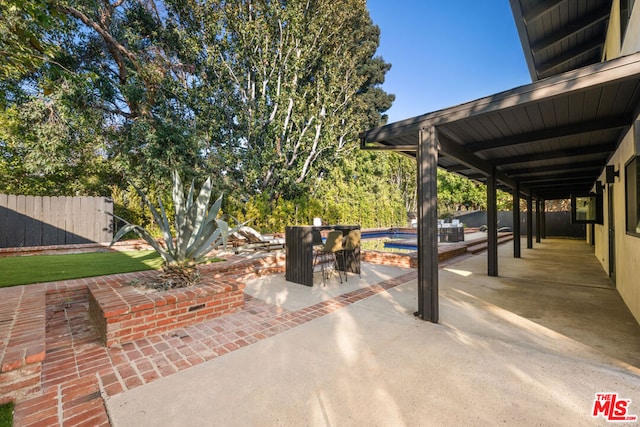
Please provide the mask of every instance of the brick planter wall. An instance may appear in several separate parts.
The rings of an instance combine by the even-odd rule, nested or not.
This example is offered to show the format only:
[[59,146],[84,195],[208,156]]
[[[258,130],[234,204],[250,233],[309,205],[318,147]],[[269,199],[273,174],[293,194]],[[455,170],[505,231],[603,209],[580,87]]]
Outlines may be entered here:
[[[367,250],[361,252],[361,261],[376,264],[392,265],[394,266],[408,268],[417,268],[418,266],[417,252],[411,253],[396,253]],[[438,260],[441,262],[467,253],[467,244],[462,243],[460,244],[451,244],[438,247]]]
[[381,264],[407,268],[417,268],[417,254],[407,254],[367,250],[361,252],[361,261],[376,264]]
[[232,279],[203,277],[198,285],[192,287],[173,290],[146,293],[138,288],[112,279],[89,285],[89,312],[106,346],[111,347],[147,336],[158,334],[241,310],[244,304],[244,283]]

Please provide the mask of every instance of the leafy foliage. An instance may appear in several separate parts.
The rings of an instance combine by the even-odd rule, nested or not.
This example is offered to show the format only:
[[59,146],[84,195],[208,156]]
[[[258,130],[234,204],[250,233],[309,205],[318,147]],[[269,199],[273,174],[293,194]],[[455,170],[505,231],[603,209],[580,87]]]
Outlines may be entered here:
[[407,215],[402,199],[402,193],[391,178],[390,163],[386,160],[394,154],[366,152],[358,151],[343,159],[332,168],[325,171],[318,176],[308,193],[299,195],[292,199],[278,198],[274,200],[263,194],[252,198],[240,205],[230,206],[238,218],[252,221],[252,225],[264,231],[283,231],[287,225],[303,224],[311,224],[314,217],[320,217],[327,224],[360,224],[364,227],[379,227],[404,226],[407,222]]
[[229,235],[237,231],[238,226],[230,230],[227,222],[222,219],[218,218],[222,202],[222,195],[210,206],[210,200],[212,191],[211,178],[207,179],[202,186],[197,197],[194,193],[193,181],[185,198],[182,182],[177,171],[174,171],[172,197],[175,210],[175,219],[174,223],[175,237],[161,199],[158,197],[158,207],[154,206],[143,192],[136,188],[139,195],[151,213],[156,224],[162,232],[164,245],[160,244],[148,230],[138,225],[132,224],[120,217],[115,216],[126,224],[115,235],[112,243],[117,241],[132,230],[151,245],[153,249],[159,253],[167,266],[186,266],[193,263],[202,261],[207,253],[222,244],[226,244]]
[[395,154],[388,153],[359,151],[348,158],[342,160],[339,167],[328,170],[326,174],[319,177],[316,189],[316,195],[319,199],[324,209],[323,219],[329,223],[360,224],[364,227],[384,227],[406,225],[407,221],[407,212],[404,208],[401,189],[396,186],[392,178],[391,168],[388,159]]
[[[487,207],[486,186],[458,175],[438,169],[438,208],[440,217],[450,217],[455,211],[462,210],[486,210]],[[502,191],[497,191],[497,202],[498,210],[511,210],[512,204],[512,196]]]
[[93,195],[106,194],[110,179],[109,168],[104,157],[97,155],[103,148],[101,135],[96,133],[96,127],[101,127],[100,118],[80,113],[68,103],[67,94],[62,87],[55,95],[46,99],[33,98],[19,105],[13,105],[0,113],[0,186],[10,193],[25,194],[70,195],[78,194]]
[[486,191],[485,187],[479,184],[458,175],[438,169],[438,207],[440,214],[461,209],[477,210],[486,207]]
[[62,17],[54,9],[50,8],[48,0],[0,0],[0,51],[0,79],[15,78],[20,76],[41,66],[59,50],[51,36],[52,32],[63,24]]

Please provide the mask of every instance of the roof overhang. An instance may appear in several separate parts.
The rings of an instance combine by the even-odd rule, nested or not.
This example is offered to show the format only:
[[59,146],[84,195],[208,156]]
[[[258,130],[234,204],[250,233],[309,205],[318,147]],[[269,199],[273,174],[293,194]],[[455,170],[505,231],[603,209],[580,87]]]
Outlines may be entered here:
[[563,0],[510,0],[512,11],[532,80],[536,81],[571,70],[603,61],[604,47],[612,4],[612,0],[593,0],[585,1]]
[[437,130],[439,157],[437,166],[481,182],[494,171],[504,189],[513,188],[517,182],[524,193],[547,199],[567,198],[572,194],[584,194],[590,191],[626,132],[636,119],[640,100],[640,53],[591,65],[471,102],[415,117],[363,132],[361,136],[361,147],[366,150],[385,149],[415,156],[420,131],[433,126]]

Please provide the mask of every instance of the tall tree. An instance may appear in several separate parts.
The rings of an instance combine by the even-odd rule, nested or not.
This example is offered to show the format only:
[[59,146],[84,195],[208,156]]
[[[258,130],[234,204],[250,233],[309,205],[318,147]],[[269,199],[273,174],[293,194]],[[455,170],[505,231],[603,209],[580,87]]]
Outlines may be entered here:
[[245,188],[250,192],[269,192],[275,196],[292,194],[310,184],[310,178],[336,159],[352,151],[361,129],[381,124],[381,112],[389,108],[393,97],[378,89],[389,66],[374,55],[378,45],[379,29],[372,24],[364,0],[271,1],[234,0],[225,2],[205,1],[202,6],[207,12],[201,15],[206,24],[206,37],[207,66],[205,72],[229,105],[226,129],[234,129],[225,136],[231,140],[227,145],[237,153]]
[[417,168],[415,159],[394,153],[390,153],[388,159],[391,177],[391,181],[400,192],[405,208],[406,212],[417,212]]

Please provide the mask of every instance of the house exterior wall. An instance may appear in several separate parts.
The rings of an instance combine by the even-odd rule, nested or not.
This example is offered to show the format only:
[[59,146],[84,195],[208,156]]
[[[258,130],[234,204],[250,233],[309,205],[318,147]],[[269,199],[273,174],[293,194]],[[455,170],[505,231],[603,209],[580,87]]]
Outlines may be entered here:
[[595,255],[607,273],[608,271],[609,260],[608,253],[608,243],[607,227],[606,223],[607,219],[607,210],[606,199],[603,208],[605,215],[604,219],[605,221],[605,225],[600,225],[596,224],[595,229]]
[[619,0],[614,0],[612,5],[604,48],[603,57],[604,61],[613,59],[619,57],[621,52],[620,45],[620,15],[619,17],[620,4]]
[[624,41],[620,45],[620,33],[621,29],[620,20],[620,0],[614,0],[612,6],[609,22],[604,51],[603,60],[608,60],[627,55],[640,51],[640,8],[636,4],[633,8],[629,24],[627,28]]
[[[620,171],[620,176],[615,178],[615,183],[605,188],[603,205],[604,213],[604,225],[596,225],[596,249],[595,253],[604,270],[609,272],[609,251],[608,228],[609,221],[613,220],[615,228],[615,244],[616,288],[636,319],[640,324],[640,283],[637,278],[640,277],[640,238],[626,234],[625,219],[626,210],[625,193],[625,165],[630,158],[635,155],[635,144],[633,128],[625,136],[620,146],[609,161],[608,165],[614,165],[615,169]],[[613,187],[614,207],[614,218],[609,218],[608,193]],[[599,179],[603,183],[605,179],[604,173]]]
[[[626,55],[634,53],[640,51],[640,6],[636,5],[633,8],[632,12],[629,25],[626,32],[624,42],[621,51],[621,55]],[[619,0],[615,0],[615,4],[619,2]],[[639,2],[636,0],[636,4]]]
[[[609,273],[609,242],[608,229],[609,221],[614,221],[615,231],[615,266],[616,288],[626,304],[636,319],[640,323],[640,265],[640,238],[626,234],[625,165],[632,156],[636,155],[635,150],[634,130],[633,126],[624,137],[619,147],[607,164],[612,165],[620,172],[620,176],[615,178],[615,183],[606,187],[603,196],[604,225],[595,225],[595,255],[602,265],[603,269]],[[605,45],[605,59],[611,59],[640,51],[640,1],[636,1],[622,46],[620,42],[620,31],[619,0],[614,0]],[[613,186],[614,217],[609,219],[609,191]],[[599,178],[600,182],[605,182],[604,171]]]

